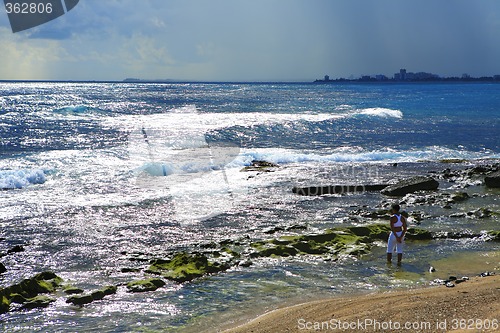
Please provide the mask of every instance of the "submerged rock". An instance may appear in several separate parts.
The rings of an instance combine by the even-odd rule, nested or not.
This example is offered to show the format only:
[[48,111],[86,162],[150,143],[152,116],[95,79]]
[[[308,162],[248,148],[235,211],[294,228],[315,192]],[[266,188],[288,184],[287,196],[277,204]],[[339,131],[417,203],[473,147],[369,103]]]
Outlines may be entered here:
[[485,177],[485,183],[487,187],[494,188],[500,188],[500,171],[495,172]]
[[101,300],[106,296],[114,294],[118,291],[116,286],[108,286],[98,290],[94,291],[89,294],[85,295],[77,295],[69,297],[66,301],[66,303],[70,303],[74,305],[82,306],[93,302],[94,301]]
[[136,293],[137,292],[141,292],[154,291],[161,287],[162,287],[166,284],[163,280],[155,278],[150,278],[152,279],[140,280],[134,281],[127,284],[128,291]]
[[418,191],[426,191],[437,190],[440,184],[434,179],[431,177],[416,176],[399,182],[397,184],[391,185],[382,190],[382,194],[390,196],[401,196]]
[[230,268],[230,264],[224,263],[210,262],[206,256],[201,254],[190,254],[185,252],[181,252],[174,255],[174,257],[170,260],[153,260],[149,268],[145,272],[147,273],[160,275],[170,280],[173,280],[180,283],[193,280],[194,279],[206,275],[224,271]]
[[25,251],[24,247],[21,245],[17,245],[13,247],[7,251],[7,254],[23,252]]

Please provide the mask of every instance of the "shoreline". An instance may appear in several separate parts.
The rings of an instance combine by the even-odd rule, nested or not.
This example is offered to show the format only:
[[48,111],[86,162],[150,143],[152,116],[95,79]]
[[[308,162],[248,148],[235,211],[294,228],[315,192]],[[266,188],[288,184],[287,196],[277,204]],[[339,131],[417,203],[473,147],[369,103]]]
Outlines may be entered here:
[[[270,311],[240,325],[216,331],[226,333],[261,333],[338,331],[361,332],[365,331],[376,332],[386,332],[400,329],[410,332],[460,332],[497,331],[500,324],[500,275],[485,277],[475,277],[452,288],[447,288],[443,286],[429,286],[411,289],[391,291],[380,291],[368,294],[345,295],[337,297],[297,304]],[[407,325],[417,325],[410,329],[403,329]],[[490,329],[484,329],[489,324]]]

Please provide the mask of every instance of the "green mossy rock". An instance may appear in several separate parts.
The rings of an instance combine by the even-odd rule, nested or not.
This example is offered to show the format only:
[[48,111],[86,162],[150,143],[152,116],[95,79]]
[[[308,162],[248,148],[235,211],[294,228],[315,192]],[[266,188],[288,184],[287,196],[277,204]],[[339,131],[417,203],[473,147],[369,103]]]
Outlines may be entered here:
[[116,294],[117,290],[117,287],[115,286],[107,286],[100,290],[105,294],[103,295],[107,296],[111,295]]
[[22,304],[26,303],[28,301],[25,297],[20,294],[16,293],[12,293],[9,298],[11,299],[9,299],[11,303]]
[[0,296],[2,299],[2,304],[0,307],[0,314],[8,311],[11,303],[23,304],[23,308],[28,309],[38,307],[44,307],[54,300],[42,297],[38,294],[48,293],[52,293],[56,291],[56,289],[60,287],[63,280],[52,272],[43,272],[38,274],[37,274],[31,278],[22,280],[21,282],[2,289],[0,289]]
[[[278,256],[283,257],[304,254],[321,255],[325,254],[361,256],[368,253],[372,246],[373,242],[380,240],[386,241],[391,230],[388,224],[372,224],[372,225],[330,229],[320,234],[289,236],[284,236],[280,238],[267,241],[252,242],[251,247],[256,251],[250,254],[250,257],[269,257]],[[410,228],[407,234],[407,239],[418,240],[423,240],[432,239],[432,234],[428,231],[422,229]]]
[[434,238],[431,232],[428,231],[423,229],[417,228],[409,228],[407,231],[405,238],[411,240],[431,240]]
[[27,300],[27,302],[23,304],[22,309],[47,308],[53,301],[54,303],[55,301],[56,300],[43,295],[39,295],[37,296]]
[[165,285],[165,283],[163,280],[159,279],[151,278],[153,279],[140,280],[134,281],[127,284],[128,291],[131,292],[141,292],[154,291],[161,287]]
[[372,225],[366,226],[350,227],[346,229],[352,233],[357,236],[361,236],[368,237],[371,241],[378,240],[387,240],[388,236],[391,231],[389,225],[381,224],[374,224]]
[[83,289],[72,286],[66,286],[62,288],[64,292],[65,293],[69,295],[77,294],[81,294],[85,291]]
[[94,301],[101,300],[102,300],[105,296],[104,292],[100,290],[99,290],[92,292],[90,295]]
[[10,301],[5,296],[1,296],[0,309],[0,314],[2,314],[8,312],[10,308]]
[[68,298],[66,302],[66,303],[70,303],[74,305],[82,306],[86,304],[88,304],[94,301],[92,295],[76,295],[78,296],[73,296]]
[[500,241],[500,231],[490,231],[486,234],[491,237],[490,241]]
[[205,275],[219,272],[227,270],[230,266],[227,264],[222,264],[209,262],[207,257],[201,254],[189,254],[185,252],[181,252],[174,255],[174,257],[170,260],[165,260],[161,259],[152,261],[151,265],[145,272],[147,273],[160,275],[166,278],[180,283],[193,280],[193,279],[201,277]]

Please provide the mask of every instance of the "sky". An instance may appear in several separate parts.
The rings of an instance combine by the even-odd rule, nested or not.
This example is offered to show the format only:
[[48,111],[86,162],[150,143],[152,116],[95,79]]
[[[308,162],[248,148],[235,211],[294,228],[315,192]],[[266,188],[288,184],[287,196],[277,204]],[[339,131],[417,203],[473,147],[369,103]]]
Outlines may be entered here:
[[23,32],[12,33],[6,12],[0,10],[0,80],[122,80],[126,78],[187,80],[202,81],[310,81],[328,74],[333,78],[381,74],[391,76],[401,68],[414,72],[424,71],[446,76],[460,76],[464,73],[477,76],[500,74],[500,0],[80,0],[79,4],[71,11],[55,20]]

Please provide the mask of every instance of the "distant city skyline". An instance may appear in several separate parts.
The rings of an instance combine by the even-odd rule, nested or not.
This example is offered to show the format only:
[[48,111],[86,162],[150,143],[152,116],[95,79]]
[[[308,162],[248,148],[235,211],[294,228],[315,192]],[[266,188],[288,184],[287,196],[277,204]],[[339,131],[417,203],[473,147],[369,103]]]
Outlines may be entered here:
[[0,80],[122,80],[129,77],[194,81],[310,81],[327,74],[333,77],[345,77],[382,74],[391,77],[397,68],[411,68],[445,76],[461,76],[464,72],[474,77],[500,75],[500,0],[456,0],[452,1],[432,0],[217,0],[128,0],[112,1],[84,0],[64,16],[36,28],[13,34],[5,11],[0,14],[0,39],[2,62],[0,69]]
[[382,74],[362,75],[358,77],[350,76],[349,78],[341,77],[332,78],[329,74],[325,75],[323,79],[316,79],[316,82],[352,81],[435,81],[458,80],[466,81],[471,80],[477,81],[480,80],[500,81],[500,74],[486,75],[478,77],[473,76],[467,73],[463,73],[460,75],[446,76],[442,76],[438,74],[421,71],[415,72],[407,71],[406,68],[402,68],[391,76],[389,76]]

